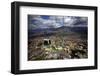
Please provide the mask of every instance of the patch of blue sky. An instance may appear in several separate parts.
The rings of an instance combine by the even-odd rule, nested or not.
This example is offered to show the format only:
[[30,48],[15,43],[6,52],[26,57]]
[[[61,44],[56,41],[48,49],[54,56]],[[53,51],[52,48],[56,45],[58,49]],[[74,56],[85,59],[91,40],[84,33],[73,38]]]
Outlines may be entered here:
[[44,19],[49,19],[51,17],[49,16],[43,15],[39,16]]

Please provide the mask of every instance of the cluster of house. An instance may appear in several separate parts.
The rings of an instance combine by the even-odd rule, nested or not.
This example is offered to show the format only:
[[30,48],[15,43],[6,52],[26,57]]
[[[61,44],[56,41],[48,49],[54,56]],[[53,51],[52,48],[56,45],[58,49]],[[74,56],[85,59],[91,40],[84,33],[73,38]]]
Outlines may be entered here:
[[[31,49],[32,51],[33,49],[33,54],[36,54],[34,52],[36,52],[37,52],[37,56],[37,58],[40,54],[38,54],[39,53],[39,49],[40,51],[41,49],[43,53],[40,55],[42,55],[44,56],[40,56],[44,58],[44,60],[53,59],[71,59],[78,58],[76,59],[80,58],[79,59],[83,58],[87,58],[88,57],[87,53],[88,54],[87,46],[87,42],[85,41],[81,41],[67,40],[59,38],[42,38],[40,39],[35,39],[37,40],[33,41],[33,44],[31,44],[32,49]],[[38,50],[38,53],[37,51],[34,51],[35,50]]]

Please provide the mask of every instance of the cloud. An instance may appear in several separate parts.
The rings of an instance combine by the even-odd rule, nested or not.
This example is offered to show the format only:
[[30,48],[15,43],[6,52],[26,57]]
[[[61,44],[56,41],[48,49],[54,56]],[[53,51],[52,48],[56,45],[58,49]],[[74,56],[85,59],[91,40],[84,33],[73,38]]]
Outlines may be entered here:
[[30,24],[29,22],[29,27],[33,29],[36,28],[57,28],[63,26],[68,26],[75,27],[79,26],[82,27],[86,27],[87,26],[88,18],[86,17],[81,17],[67,16],[48,16],[34,15],[29,15],[29,20]]

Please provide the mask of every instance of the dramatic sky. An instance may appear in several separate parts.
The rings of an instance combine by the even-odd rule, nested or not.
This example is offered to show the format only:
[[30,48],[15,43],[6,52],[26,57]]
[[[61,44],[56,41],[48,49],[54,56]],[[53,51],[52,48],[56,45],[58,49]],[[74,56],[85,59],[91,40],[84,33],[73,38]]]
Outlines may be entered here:
[[28,15],[28,25],[29,29],[42,28],[58,28],[63,26],[76,27],[87,27],[88,23],[88,17],[84,17],[70,16],[56,16],[42,15]]

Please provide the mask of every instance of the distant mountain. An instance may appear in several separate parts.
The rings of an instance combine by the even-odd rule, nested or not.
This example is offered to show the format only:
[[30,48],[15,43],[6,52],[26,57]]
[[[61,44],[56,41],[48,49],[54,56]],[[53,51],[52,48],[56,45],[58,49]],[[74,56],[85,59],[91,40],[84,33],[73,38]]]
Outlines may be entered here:
[[62,26],[62,27],[57,28],[57,31],[69,32],[71,32],[71,27],[66,26]]
[[83,34],[87,34],[88,28],[86,27],[73,27],[63,26],[56,29],[56,31],[59,31],[68,33],[75,32],[73,33]]
[[87,34],[87,32],[88,28],[86,27],[74,27],[62,26],[63,27],[55,28],[38,28],[33,30],[29,30],[28,33],[29,38],[30,37],[41,36],[48,36],[53,35],[58,33],[61,34],[66,34],[70,33],[68,34],[72,33],[83,34]]

